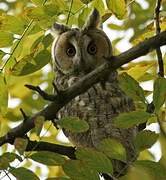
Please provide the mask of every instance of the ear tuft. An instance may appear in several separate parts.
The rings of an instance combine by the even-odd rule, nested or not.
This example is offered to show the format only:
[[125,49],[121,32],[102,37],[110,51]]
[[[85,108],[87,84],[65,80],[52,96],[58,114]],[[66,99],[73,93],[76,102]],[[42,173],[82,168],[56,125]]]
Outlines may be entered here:
[[83,28],[84,29],[88,30],[89,29],[93,29],[98,27],[100,22],[100,16],[99,12],[95,7],[94,9],[88,18],[86,23],[85,24]]
[[52,27],[53,34],[61,34],[65,32],[70,30],[71,29],[67,26],[61,24],[55,23],[54,23]]

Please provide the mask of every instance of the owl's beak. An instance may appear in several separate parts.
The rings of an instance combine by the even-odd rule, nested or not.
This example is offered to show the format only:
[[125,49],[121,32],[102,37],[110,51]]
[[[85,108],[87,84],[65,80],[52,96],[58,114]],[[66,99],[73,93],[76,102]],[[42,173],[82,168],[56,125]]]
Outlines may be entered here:
[[91,65],[86,61],[87,60],[81,57],[83,57],[81,52],[78,52],[77,50],[77,54],[75,58],[74,59],[73,63],[74,69],[74,73],[78,74],[82,73],[80,74],[86,74],[92,71],[93,69],[94,68],[89,66]]
[[76,58],[74,62],[73,61],[74,73],[79,74],[82,70],[83,63],[81,58]]

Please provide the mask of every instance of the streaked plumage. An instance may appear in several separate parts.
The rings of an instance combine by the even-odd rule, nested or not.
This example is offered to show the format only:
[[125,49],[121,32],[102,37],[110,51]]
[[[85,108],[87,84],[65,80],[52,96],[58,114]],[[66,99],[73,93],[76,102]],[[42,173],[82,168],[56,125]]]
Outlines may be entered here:
[[[104,79],[99,83],[93,86],[83,94],[80,95],[67,104],[60,112],[60,116],[76,116],[87,121],[90,127],[87,132],[79,133],[74,133],[64,130],[65,134],[74,145],[79,146],[95,148],[104,138],[114,138],[121,142],[124,146],[126,148],[128,161],[136,157],[136,154],[133,143],[133,139],[137,132],[136,127],[128,129],[120,129],[114,126],[112,123],[113,118],[124,112],[128,112],[135,109],[134,104],[132,99],[126,96],[126,94],[122,91],[118,85],[117,76],[117,72],[113,71],[106,79]],[[63,25],[55,24],[54,29],[59,32],[59,36],[54,42],[52,48],[52,54],[55,62],[56,76],[56,84],[61,88],[67,88],[77,81],[86,74],[102,64],[107,58],[112,56],[112,49],[111,42],[103,31],[97,27],[99,20],[99,14],[97,10],[94,10],[88,19],[88,21],[82,29],[71,29]],[[115,174],[120,172],[124,165],[124,164],[118,161],[113,161],[115,172]]]

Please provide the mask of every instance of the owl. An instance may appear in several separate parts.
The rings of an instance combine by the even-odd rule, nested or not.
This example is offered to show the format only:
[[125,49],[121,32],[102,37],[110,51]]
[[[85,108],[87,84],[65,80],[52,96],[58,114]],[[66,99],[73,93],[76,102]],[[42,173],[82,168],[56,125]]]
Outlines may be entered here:
[[[120,142],[125,147],[127,154],[127,161],[133,161],[137,155],[134,147],[133,140],[137,132],[137,128],[122,129],[115,127],[112,120],[121,113],[132,111],[135,109],[133,100],[124,93],[119,87],[117,78],[118,74],[116,70],[111,72],[107,77],[103,79],[98,83],[94,85],[84,93],[78,96],[66,105],[60,111],[60,117],[70,116],[78,117],[85,120],[89,125],[88,131],[80,133],[74,133],[64,129],[64,133],[76,147],[85,147],[96,148],[104,138],[113,138]],[[94,9],[88,18],[86,23],[81,29],[75,28],[70,28],[67,26],[55,23],[53,26],[54,31],[59,35],[54,41],[52,47],[52,54],[55,65],[56,76],[55,81],[58,87],[65,89],[71,86],[88,73],[92,71],[113,55],[111,42],[103,30],[98,27],[100,22],[100,16],[98,10]],[[123,174],[126,164],[113,159],[114,175],[118,175]]]

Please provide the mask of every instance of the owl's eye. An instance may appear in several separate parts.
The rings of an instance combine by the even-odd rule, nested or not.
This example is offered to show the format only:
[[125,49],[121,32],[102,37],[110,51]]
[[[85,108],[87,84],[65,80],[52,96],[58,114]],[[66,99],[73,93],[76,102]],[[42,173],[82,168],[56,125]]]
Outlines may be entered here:
[[74,47],[75,46],[71,46],[67,48],[66,52],[69,57],[73,57],[75,55],[76,51]]
[[87,50],[89,54],[93,55],[96,54],[97,50],[97,48],[95,44],[94,43],[90,43],[88,46]]

